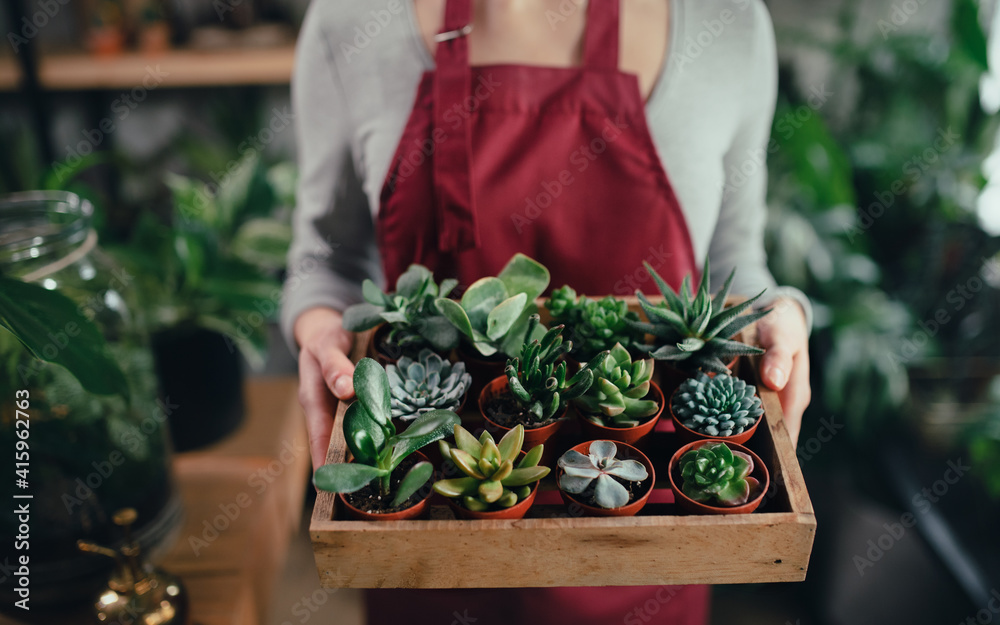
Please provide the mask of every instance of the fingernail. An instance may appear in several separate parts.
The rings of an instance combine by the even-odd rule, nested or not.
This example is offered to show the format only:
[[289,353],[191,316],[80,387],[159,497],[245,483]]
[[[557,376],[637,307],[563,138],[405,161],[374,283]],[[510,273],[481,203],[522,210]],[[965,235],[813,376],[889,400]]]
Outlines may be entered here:
[[783,388],[787,380],[786,374],[780,367],[772,367],[769,371],[769,377],[772,383],[776,387]]
[[335,383],[334,389],[335,393],[339,398],[343,398],[351,393],[351,383],[349,379],[345,377],[340,377]]

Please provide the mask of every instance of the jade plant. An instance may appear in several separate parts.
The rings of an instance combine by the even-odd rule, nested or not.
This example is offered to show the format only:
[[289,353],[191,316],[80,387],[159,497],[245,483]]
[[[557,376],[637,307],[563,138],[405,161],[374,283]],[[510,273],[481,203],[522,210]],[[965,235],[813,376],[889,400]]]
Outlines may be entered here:
[[404,432],[397,433],[391,418],[390,384],[385,370],[375,361],[369,358],[358,361],[353,377],[353,381],[357,400],[348,407],[344,417],[343,430],[347,445],[354,458],[354,462],[325,465],[316,470],[314,483],[320,489],[345,494],[357,491],[377,480],[380,495],[384,497],[393,496],[391,506],[401,506],[433,476],[433,466],[427,461],[418,462],[410,468],[393,493],[391,478],[393,472],[403,460],[419,449],[448,435],[461,419],[452,411],[434,410],[418,416]]
[[514,356],[526,339],[532,338],[528,331],[528,318],[538,310],[534,300],[547,288],[550,278],[548,270],[538,262],[518,252],[496,277],[488,277],[475,281],[465,292],[460,300],[455,301],[440,295],[436,301],[437,308],[467,340],[480,355],[488,357],[501,353],[508,356]]
[[450,459],[465,477],[438,480],[433,486],[434,490],[443,496],[455,499],[468,510],[480,512],[509,508],[526,499],[531,494],[531,485],[543,478],[550,472],[550,468],[537,466],[543,454],[543,445],[536,446],[518,460],[524,440],[524,428],[520,424],[507,432],[497,444],[489,433],[484,431],[479,440],[457,423],[454,427],[455,446],[451,446],[443,439],[439,444],[443,458]]
[[580,360],[589,360],[602,351],[610,350],[615,344],[631,345],[641,339],[641,333],[629,324],[629,321],[640,321],[637,312],[629,311],[627,303],[610,296],[595,300],[577,294],[570,286],[563,286],[552,293],[545,305],[553,321],[567,326],[567,332],[574,340],[573,355]]
[[[542,337],[523,344],[518,356],[507,361],[505,372],[511,393],[521,406],[530,413],[535,421],[541,423],[551,419],[564,409],[568,401],[579,397],[589,389],[594,379],[593,367],[601,357],[597,357],[567,380],[567,365],[565,361],[559,361],[559,357],[571,350],[572,342],[562,340],[563,326],[556,326],[546,332]],[[529,333],[539,324],[539,315],[533,315],[528,322]]]
[[394,293],[384,293],[370,280],[365,280],[362,289],[365,302],[353,305],[344,311],[343,325],[348,331],[359,332],[373,328],[383,323],[388,323],[390,328],[386,341],[386,347],[399,353],[415,354],[427,346],[438,352],[446,352],[456,347],[459,340],[458,330],[439,312],[435,302],[438,298],[447,297],[457,284],[457,280],[447,279],[437,284],[428,268],[414,263],[397,279]]
[[678,464],[682,480],[681,490],[687,496],[696,502],[726,507],[744,505],[760,488],[759,480],[750,476],[754,468],[753,460],[747,453],[732,449],[724,442],[710,442],[696,449],[692,449],[680,457]]
[[405,356],[399,359],[397,365],[389,364],[386,369],[390,385],[392,417],[405,421],[410,421],[425,413],[435,410],[456,410],[461,403],[471,383],[471,376],[466,371],[465,364],[461,362],[451,363],[429,349],[423,349],[415,360]]
[[640,290],[636,294],[649,322],[629,321],[630,325],[637,330],[654,336],[654,346],[644,346],[653,358],[672,362],[680,369],[693,374],[698,369],[720,373],[728,373],[727,363],[737,356],[763,354],[762,349],[730,339],[743,329],[768,314],[770,310],[742,314],[763,295],[763,291],[739,304],[726,307],[725,302],[729,294],[735,275],[735,268],[729,275],[723,287],[714,297],[710,296],[709,262],[706,258],[701,281],[696,294],[692,295],[690,274],[684,278],[679,292],[674,292],[647,262],[644,266],[656,282],[664,298],[663,305],[652,304]]
[[617,480],[639,483],[649,477],[647,469],[641,462],[631,459],[617,459],[618,447],[613,441],[592,441],[587,455],[572,449],[563,454],[556,463],[562,471],[558,480],[558,487],[568,493],[578,495],[583,493],[593,484],[593,495],[595,503],[602,508],[610,509],[619,508],[629,503],[630,496],[628,489]]
[[675,416],[685,427],[709,436],[729,436],[741,434],[754,425],[763,413],[761,398],[757,396],[755,386],[747,384],[744,380],[728,375],[718,375],[711,377],[703,373],[683,381],[671,401],[671,408]]
[[659,411],[660,406],[656,401],[645,399],[650,392],[654,363],[653,359],[640,359],[633,362],[627,349],[618,342],[592,369],[594,378],[591,386],[584,394],[572,401],[584,417],[600,425],[623,428],[634,427]]

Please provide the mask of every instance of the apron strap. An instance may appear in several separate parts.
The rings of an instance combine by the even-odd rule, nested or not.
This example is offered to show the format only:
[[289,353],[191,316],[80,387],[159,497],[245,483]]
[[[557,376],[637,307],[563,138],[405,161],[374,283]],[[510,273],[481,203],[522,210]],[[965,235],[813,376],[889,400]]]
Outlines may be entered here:
[[587,21],[584,38],[583,65],[588,68],[606,70],[618,70],[619,41],[620,0],[588,0]]
[[476,105],[468,100],[471,95],[471,75],[468,59],[468,34],[471,30],[471,0],[447,0],[442,32],[436,36],[436,68],[433,79],[434,101],[434,130],[432,135],[435,145],[432,161],[439,250],[444,252],[459,251],[479,247],[480,242],[471,177],[471,135],[469,118]]

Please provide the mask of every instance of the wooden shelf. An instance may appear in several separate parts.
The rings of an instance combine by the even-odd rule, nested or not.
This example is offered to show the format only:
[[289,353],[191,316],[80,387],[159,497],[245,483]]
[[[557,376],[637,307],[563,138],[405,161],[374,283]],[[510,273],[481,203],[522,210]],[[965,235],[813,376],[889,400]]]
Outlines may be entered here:
[[[176,88],[249,85],[288,85],[294,63],[294,45],[273,48],[254,48],[211,51],[179,49],[170,50],[162,54],[150,55],[133,52],[106,58],[96,57],[85,53],[47,55],[42,57],[39,70],[39,78],[42,88],[49,90],[103,90],[132,89],[137,87]],[[0,58],[0,91],[15,91],[20,87],[21,73],[17,59],[10,57]]]

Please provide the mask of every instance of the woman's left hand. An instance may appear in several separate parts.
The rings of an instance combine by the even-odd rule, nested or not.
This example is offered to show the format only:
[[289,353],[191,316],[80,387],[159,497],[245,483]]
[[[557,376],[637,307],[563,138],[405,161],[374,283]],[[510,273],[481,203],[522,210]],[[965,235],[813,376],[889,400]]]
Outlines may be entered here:
[[760,367],[761,379],[765,385],[778,393],[784,416],[785,424],[794,446],[799,436],[803,414],[811,399],[810,376],[808,348],[808,330],[804,313],[800,305],[793,299],[783,298],[775,301],[772,313],[757,322],[758,342],[766,352],[761,358]]

